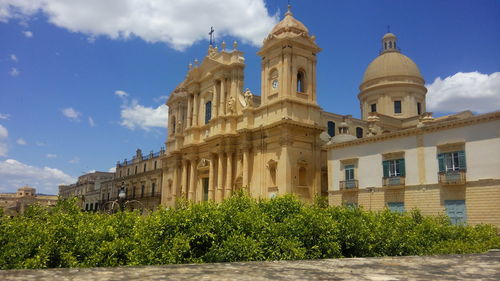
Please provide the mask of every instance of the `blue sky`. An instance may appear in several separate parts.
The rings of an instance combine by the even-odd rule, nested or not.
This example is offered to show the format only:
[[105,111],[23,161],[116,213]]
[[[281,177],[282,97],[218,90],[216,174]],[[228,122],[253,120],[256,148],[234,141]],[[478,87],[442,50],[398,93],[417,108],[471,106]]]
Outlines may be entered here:
[[[140,5],[128,0],[89,1],[83,0],[27,0],[23,1],[5,0],[0,6],[0,192],[11,192],[23,185],[31,185],[46,193],[57,193],[57,184],[71,181],[89,170],[109,171],[120,160],[131,157],[138,147],[146,152],[159,150],[166,138],[166,113],[165,98],[185,76],[188,64],[196,58],[202,60],[207,50],[209,28],[215,26],[216,43],[237,41],[246,58],[245,87],[258,94],[260,90],[260,59],[256,53],[263,38],[286,10],[287,1],[281,0],[159,1],[143,0]],[[339,1],[291,1],[294,17],[303,22],[316,37],[322,52],[318,55],[317,76],[317,90],[318,102],[324,110],[359,117],[358,87],[367,66],[378,54],[381,39],[390,24],[390,30],[398,36],[398,43],[403,53],[417,62],[429,88],[428,109],[438,115],[470,109],[477,113],[500,110],[500,0],[463,1],[459,0],[386,1],[360,0]]]

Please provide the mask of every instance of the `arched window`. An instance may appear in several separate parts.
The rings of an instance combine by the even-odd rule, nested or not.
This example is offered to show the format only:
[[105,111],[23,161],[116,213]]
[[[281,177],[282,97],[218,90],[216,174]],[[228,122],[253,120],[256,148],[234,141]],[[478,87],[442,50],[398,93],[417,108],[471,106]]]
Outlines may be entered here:
[[356,137],[358,138],[362,138],[363,136],[363,129],[361,127],[357,127],[356,130]]
[[328,129],[328,133],[330,136],[331,137],[335,136],[335,123],[331,121],[328,121],[327,125]]
[[297,74],[297,92],[304,93],[305,91],[305,76],[303,71],[299,71]]
[[299,168],[299,186],[306,186],[306,168],[302,166],[302,167]]
[[389,48],[392,48],[392,41],[389,41]]
[[387,48],[387,42],[384,42],[384,50],[388,49]]
[[205,105],[205,124],[207,124],[211,119],[212,102],[210,101],[208,101]]

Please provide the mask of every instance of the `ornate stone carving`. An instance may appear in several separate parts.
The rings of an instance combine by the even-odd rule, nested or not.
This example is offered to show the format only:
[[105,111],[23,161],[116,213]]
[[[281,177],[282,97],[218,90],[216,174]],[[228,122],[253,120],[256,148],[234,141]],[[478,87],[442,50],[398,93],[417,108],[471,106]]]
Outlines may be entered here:
[[226,107],[226,111],[228,115],[232,115],[236,113],[235,102],[235,98],[231,96],[228,100],[227,103]]
[[246,103],[246,107],[248,108],[250,108],[254,107],[253,96],[253,95],[249,89],[247,88],[244,94],[245,101]]

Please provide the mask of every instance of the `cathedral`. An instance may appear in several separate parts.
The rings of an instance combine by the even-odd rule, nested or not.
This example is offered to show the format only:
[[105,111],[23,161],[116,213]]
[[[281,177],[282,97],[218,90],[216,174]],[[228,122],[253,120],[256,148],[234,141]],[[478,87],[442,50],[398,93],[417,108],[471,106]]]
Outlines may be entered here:
[[[401,129],[398,120],[414,118],[425,111],[425,86],[417,66],[397,49],[395,36],[389,32],[383,39],[384,52],[368,67],[359,95],[362,111],[362,120],[323,111],[317,102],[316,83],[316,56],[321,50],[304,24],[297,20],[289,9],[282,20],[270,31],[258,53],[261,58],[261,92],[259,96],[243,88],[245,60],[235,42],[230,50],[223,42],[220,49],[211,45],[204,60],[190,65],[186,78],[174,90],[167,101],[169,112],[168,136],[166,142],[166,155],[163,159],[162,205],[173,206],[176,197],[184,197],[194,201],[212,200],[221,201],[237,189],[246,189],[252,197],[265,198],[291,193],[306,201],[311,201],[316,195],[328,195],[328,181],[325,143],[332,138],[361,138],[374,134]],[[405,80],[400,83],[392,83],[380,78],[392,72],[405,76]],[[370,122],[370,112],[378,112],[391,119],[386,122]],[[400,112],[392,114],[390,107],[396,97],[399,103]],[[392,69],[380,69],[383,65],[391,63],[399,67]],[[383,95],[377,94],[387,89]]]
[[447,214],[454,223],[490,223],[500,226],[500,112],[476,115],[469,111],[435,118],[426,109],[426,89],[424,80],[417,65],[400,51],[396,36],[389,32],[382,37],[380,54],[368,65],[359,87],[360,119],[324,111],[317,103],[316,80],[317,55],[321,50],[305,25],[293,17],[290,6],[283,19],[271,30],[257,54],[261,57],[261,83],[260,96],[243,86],[245,59],[236,42],[229,49],[223,41],[219,49],[211,44],[203,61],[190,64],[185,78],[171,93],[166,103],[169,107],[166,151],[162,157],[161,204],[170,207],[175,206],[176,198],[185,198],[194,202],[209,201],[220,202],[239,189],[246,190],[253,198],[272,198],[279,195],[294,194],[304,202],[311,202],[317,195],[328,196],[330,205],[362,206],[370,210],[390,209],[394,211],[403,211],[417,208],[427,215]]

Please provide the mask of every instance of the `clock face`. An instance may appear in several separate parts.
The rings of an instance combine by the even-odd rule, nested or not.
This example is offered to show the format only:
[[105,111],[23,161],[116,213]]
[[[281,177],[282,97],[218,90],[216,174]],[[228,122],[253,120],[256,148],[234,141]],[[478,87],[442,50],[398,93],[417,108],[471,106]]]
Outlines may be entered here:
[[275,90],[278,86],[278,81],[276,78],[274,81],[273,79],[272,86]]

